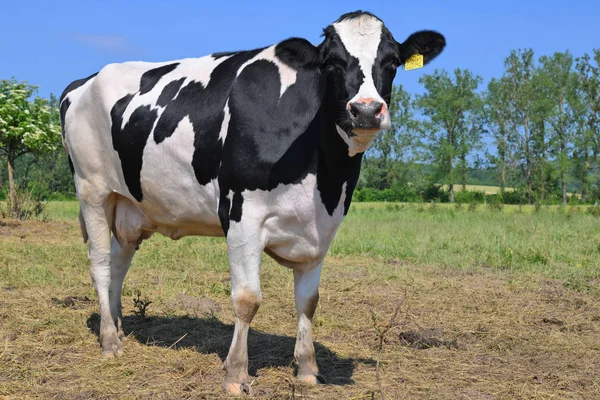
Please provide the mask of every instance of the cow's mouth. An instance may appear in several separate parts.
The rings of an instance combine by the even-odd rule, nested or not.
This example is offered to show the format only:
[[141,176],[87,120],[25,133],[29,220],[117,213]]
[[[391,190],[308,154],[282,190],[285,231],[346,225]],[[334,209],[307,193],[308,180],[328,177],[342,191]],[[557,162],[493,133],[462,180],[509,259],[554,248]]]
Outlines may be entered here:
[[356,128],[351,131],[356,135],[354,136],[365,137],[371,137],[376,135],[382,129],[378,128]]

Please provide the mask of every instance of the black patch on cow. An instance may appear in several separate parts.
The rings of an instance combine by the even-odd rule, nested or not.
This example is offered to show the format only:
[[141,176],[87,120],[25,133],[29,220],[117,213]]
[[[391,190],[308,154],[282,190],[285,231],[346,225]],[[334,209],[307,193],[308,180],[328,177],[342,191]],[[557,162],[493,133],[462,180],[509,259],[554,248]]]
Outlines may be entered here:
[[243,197],[241,193],[242,192],[235,192],[233,196],[230,214],[229,215],[230,220],[233,221],[239,222],[241,221],[242,213]]
[[70,100],[68,99],[64,99],[60,105],[60,111],[61,129],[61,133],[64,140],[65,137],[65,119],[66,113],[71,104]]
[[397,50],[397,43],[387,28],[383,27],[375,61],[374,60],[372,71],[372,77],[376,88],[388,105],[391,105],[391,89],[393,80],[396,75],[397,67],[402,64],[402,60],[401,60]]
[[211,55],[215,60],[221,58],[236,55],[240,53],[242,51],[231,51],[229,52],[219,52],[211,54]]
[[96,76],[99,73],[97,72],[85,78],[73,81],[67,86],[61,95],[58,103],[62,103],[63,100],[68,93],[82,86],[89,80]]
[[73,176],[74,172],[74,166],[71,158],[70,155],[67,155],[67,158],[70,170]]
[[141,77],[140,82],[140,95],[150,92],[162,77],[167,74],[174,70],[179,64],[178,62],[166,65],[146,71]]
[[111,111],[112,126],[111,130],[114,149],[118,152],[125,181],[131,194],[137,201],[141,202],[143,197],[140,179],[143,160],[142,159],[144,148],[149,134],[157,117],[157,110],[148,105],[138,107],[131,115],[123,128],[122,126],[124,113],[134,96],[134,94],[129,94],[116,102]]
[[175,97],[182,85],[186,78],[181,78],[181,79],[173,81],[166,85],[163,89],[157,101],[157,106],[165,107],[168,103],[170,101]]

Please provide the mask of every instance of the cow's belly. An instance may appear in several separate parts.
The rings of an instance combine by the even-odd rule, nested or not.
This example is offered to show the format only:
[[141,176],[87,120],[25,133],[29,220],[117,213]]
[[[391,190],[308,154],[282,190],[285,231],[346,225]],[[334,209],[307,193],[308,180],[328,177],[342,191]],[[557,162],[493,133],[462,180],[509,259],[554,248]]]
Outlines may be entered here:
[[157,231],[174,238],[190,235],[224,236],[217,212],[217,203],[219,196],[219,188],[215,179],[204,185],[200,185],[197,180],[191,163],[194,151],[194,132],[186,117],[180,124],[172,136],[157,144],[151,134],[144,149],[142,168],[140,176],[143,198],[140,207],[150,222],[157,226]]

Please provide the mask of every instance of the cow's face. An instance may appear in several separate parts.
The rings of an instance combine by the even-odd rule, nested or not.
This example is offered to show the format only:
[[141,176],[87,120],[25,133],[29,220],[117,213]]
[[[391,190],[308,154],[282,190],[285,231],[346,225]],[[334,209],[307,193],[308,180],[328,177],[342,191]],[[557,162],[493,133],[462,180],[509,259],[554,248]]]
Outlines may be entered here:
[[325,40],[320,46],[324,71],[327,77],[329,100],[333,102],[336,115],[336,128],[338,132],[355,153],[365,151],[378,132],[391,127],[389,107],[392,85],[397,69],[411,56],[416,53],[423,55],[425,64],[441,53],[445,45],[445,38],[437,32],[429,31],[414,32],[404,43],[398,43],[380,19],[369,13],[358,11],[353,13],[346,14],[324,31]]

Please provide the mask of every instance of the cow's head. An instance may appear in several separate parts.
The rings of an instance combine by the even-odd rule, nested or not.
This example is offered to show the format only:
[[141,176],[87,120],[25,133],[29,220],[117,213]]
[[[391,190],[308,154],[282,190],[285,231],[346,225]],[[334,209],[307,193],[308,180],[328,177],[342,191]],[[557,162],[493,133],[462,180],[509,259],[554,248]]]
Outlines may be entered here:
[[390,128],[391,124],[388,106],[390,101],[392,82],[396,74],[396,69],[414,54],[422,54],[424,65],[437,56],[445,46],[445,38],[435,31],[421,31],[411,34],[403,44],[396,41],[380,19],[370,13],[358,11],[346,14],[324,30],[325,39],[320,46],[322,64],[327,78],[327,86],[329,104],[333,104],[336,121],[336,129],[349,146],[352,153],[365,151],[378,132]]

